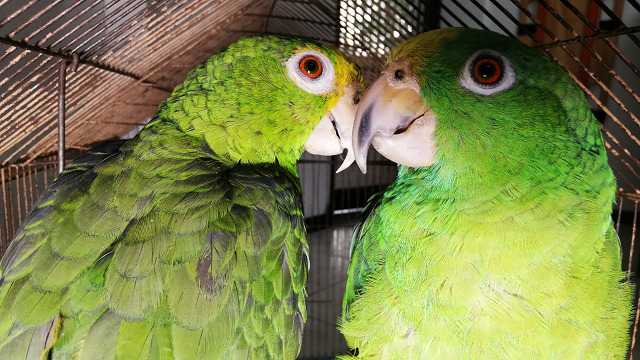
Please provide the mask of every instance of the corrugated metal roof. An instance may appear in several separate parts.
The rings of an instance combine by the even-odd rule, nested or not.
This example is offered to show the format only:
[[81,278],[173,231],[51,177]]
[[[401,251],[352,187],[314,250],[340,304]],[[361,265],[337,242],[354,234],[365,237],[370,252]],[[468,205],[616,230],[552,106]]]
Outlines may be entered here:
[[339,34],[338,10],[338,1],[329,2],[311,1],[280,0],[275,2],[273,9],[271,12],[267,32],[286,35],[293,35],[321,41],[332,45],[337,46]]
[[[264,32],[273,1],[233,0],[202,1],[182,0],[145,1],[125,0],[107,2],[57,0],[45,2],[0,2],[0,146],[0,165],[31,158],[56,150],[57,140],[57,85],[60,57],[70,58],[69,52],[77,52],[81,62],[77,72],[67,72],[66,117],[66,147],[76,148],[125,134],[136,124],[142,123],[155,113],[158,104],[166,98],[174,86],[181,82],[188,71],[223,47],[245,35]],[[231,28],[242,28],[243,32],[227,31]]]

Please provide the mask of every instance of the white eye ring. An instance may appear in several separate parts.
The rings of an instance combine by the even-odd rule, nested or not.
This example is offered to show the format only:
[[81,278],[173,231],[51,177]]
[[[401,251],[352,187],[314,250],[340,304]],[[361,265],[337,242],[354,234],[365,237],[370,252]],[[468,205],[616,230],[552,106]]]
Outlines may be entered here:
[[[296,85],[307,92],[318,95],[326,94],[334,90],[334,81],[335,73],[332,61],[325,55],[320,52],[312,50],[307,50],[297,53],[287,60],[285,64],[289,78],[293,80]],[[301,62],[309,57],[316,59],[320,64],[320,74],[313,77],[303,72],[301,68]]]
[[[513,69],[509,61],[503,56],[497,52],[492,50],[479,50],[469,57],[465,64],[459,79],[460,85],[469,90],[478,94],[487,96],[508,89],[515,83],[516,77],[516,73]],[[478,61],[486,58],[500,67],[499,72],[494,82],[482,82],[477,79],[474,68],[478,63]]]

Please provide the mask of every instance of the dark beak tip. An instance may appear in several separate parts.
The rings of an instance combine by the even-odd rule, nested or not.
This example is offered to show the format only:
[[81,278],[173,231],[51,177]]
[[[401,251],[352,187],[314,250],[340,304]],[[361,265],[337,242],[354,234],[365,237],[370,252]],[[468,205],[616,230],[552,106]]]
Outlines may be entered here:
[[[375,103],[371,103],[365,108],[359,108],[356,114],[357,134],[354,134],[354,146],[353,148],[356,162],[360,170],[363,174],[367,174],[367,167],[366,165],[368,152],[372,139],[371,119],[374,113]],[[361,104],[358,106],[362,107],[366,103],[361,100]]]
[[364,175],[365,173],[366,175],[367,165],[367,159],[368,145],[367,148],[359,152],[355,153],[355,159],[358,167]]

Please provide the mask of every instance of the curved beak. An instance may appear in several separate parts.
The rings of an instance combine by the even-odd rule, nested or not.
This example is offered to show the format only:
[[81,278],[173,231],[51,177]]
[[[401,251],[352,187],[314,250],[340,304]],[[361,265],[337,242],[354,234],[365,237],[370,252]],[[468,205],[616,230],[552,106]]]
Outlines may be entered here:
[[335,105],[320,121],[316,126],[304,145],[306,151],[316,155],[335,155],[343,153],[344,149],[347,149],[347,154],[342,164],[336,172],[340,172],[349,167],[355,160],[352,145],[352,139],[353,127],[356,111],[356,106],[354,100],[358,91],[360,91],[360,85],[349,87],[342,98]]
[[423,102],[419,93],[417,81],[410,80],[397,86],[392,85],[387,74],[383,73],[366,92],[358,107],[354,126],[353,145],[355,160],[362,172],[366,174],[366,163],[368,148],[372,143],[378,152],[390,160],[402,165],[413,166],[423,166],[432,165],[435,152],[435,145],[433,139],[437,121],[436,116],[432,109]]

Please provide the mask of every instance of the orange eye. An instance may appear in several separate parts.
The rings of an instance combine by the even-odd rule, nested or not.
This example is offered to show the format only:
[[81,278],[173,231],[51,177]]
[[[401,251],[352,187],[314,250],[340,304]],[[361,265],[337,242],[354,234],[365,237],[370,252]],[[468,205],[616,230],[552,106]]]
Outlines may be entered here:
[[320,61],[316,57],[312,56],[307,56],[302,58],[299,63],[299,67],[302,73],[312,79],[316,78],[322,74],[322,65]]
[[482,84],[491,84],[496,82],[501,79],[502,75],[502,66],[496,59],[487,57],[488,58],[481,58],[476,61],[473,68],[475,80]]

